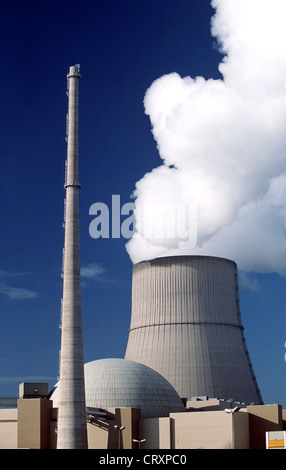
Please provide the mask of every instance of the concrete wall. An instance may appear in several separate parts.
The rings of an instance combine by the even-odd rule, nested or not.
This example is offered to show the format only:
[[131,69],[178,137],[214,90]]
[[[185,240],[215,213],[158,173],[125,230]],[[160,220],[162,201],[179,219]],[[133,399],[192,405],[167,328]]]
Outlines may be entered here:
[[[133,442],[133,438],[138,439],[138,425],[140,417],[140,410],[131,408],[123,408],[119,409],[108,409],[108,419],[105,420],[101,419],[96,420],[88,424],[87,430],[88,434],[88,449],[118,449],[119,447],[122,449],[129,449],[136,448],[136,444]],[[123,426],[126,428],[120,431],[113,427],[117,425],[119,428]]]
[[0,449],[17,449],[17,413],[18,415],[17,409],[4,409],[0,411]]
[[171,433],[172,421],[170,417],[166,417],[164,418],[152,418],[144,419],[140,420],[139,425],[139,439],[146,439],[146,442],[142,443],[141,448],[144,449],[171,449]]
[[109,449],[110,428],[109,424],[101,420],[95,421],[97,422],[87,424],[88,447],[90,449]]
[[254,449],[265,449],[265,433],[268,431],[275,431],[282,430],[283,428],[282,409],[281,405],[267,405],[263,406],[248,406],[247,411],[249,415],[250,443],[250,447]]
[[[138,448],[138,444],[133,442],[133,439],[147,439],[141,445],[141,449],[227,449],[233,446],[238,449],[265,449],[266,443],[266,432],[270,432],[284,430],[281,405],[266,405],[262,406],[251,406],[240,410],[236,413],[228,414],[224,410],[210,411],[191,411],[183,413],[172,413],[169,417],[161,418],[140,419],[140,410],[127,408],[108,410],[108,419],[104,420],[101,419],[87,425],[88,433],[88,449],[117,449],[119,445],[119,432],[114,429],[114,425],[125,426],[120,436],[121,443],[120,447],[126,449]],[[57,410],[52,408],[52,401],[41,399],[24,399],[18,401],[18,409],[0,409],[0,449],[27,448],[42,449],[47,448],[56,449]],[[216,401],[208,401],[214,405]],[[204,406],[206,402],[199,402]]]
[[205,411],[204,412],[184,413],[179,413],[175,415],[170,415],[174,420],[173,444],[175,449],[228,449],[232,448],[243,449],[249,448],[248,417],[247,413],[240,413],[228,414],[224,411],[211,412]]
[[52,401],[43,399],[35,399],[18,399],[18,448],[43,449],[50,449],[50,425],[52,418]]
[[190,411],[196,411],[194,410],[205,411],[214,411],[223,410],[232,406],[234,406],[233,405],[225,401],[217,399],[209,399],[205,400],[195,400],[187,401],[186,404],[186,409]]
[[169,418],[149,419],[140,420],[139,429],[140,439],[146,439],[146,443],[142,445],[142,449],[229,449],[233,448],[240,449],[249,449],[249,425],[248,414],[243,412],[228,414],[224,411],[217,411],[213,412],[203,411],[201,412],[175,413],[171,414]]

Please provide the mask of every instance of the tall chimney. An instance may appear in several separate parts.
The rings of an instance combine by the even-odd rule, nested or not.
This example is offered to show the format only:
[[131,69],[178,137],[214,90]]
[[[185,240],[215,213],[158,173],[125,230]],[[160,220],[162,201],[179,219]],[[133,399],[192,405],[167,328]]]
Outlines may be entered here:
[[67,154],[65,187],[66,191],[65,212],[65,233],[63,281],[62,318],[61,326],[62,330],[61,343],[58,416],[57,449],[87,449],[87,436],[84,373],[82,326],[81,295],[80,264],[79,215],[79,192],[80,186],[78,176],[78,120],[80,65],[71,66],[67,75],[69,103],[67,121]]

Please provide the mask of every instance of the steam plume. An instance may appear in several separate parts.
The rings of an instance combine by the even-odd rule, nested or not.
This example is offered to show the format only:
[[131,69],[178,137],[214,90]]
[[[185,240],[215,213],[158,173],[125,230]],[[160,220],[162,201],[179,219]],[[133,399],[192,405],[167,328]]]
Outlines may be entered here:
[[[136,208],[137,232],[125,246],[133,262],[173,254],[197,254],[228,257],[235,260],[242,271],[271,272],[286,273],[286,87],[286,32],[284,21],[286,14],[286,0],[211,0],[215,11],[211,24],[211,33],[217,40],[223,54],[223,61],[218,65],[223,79],[205,79],[201,77],[181,77],[176,73],[171,73],[156,80],[147,91],[144,99],[145,111],[150,118],[153,133],[163,165],[147,173],[136,185],[134,193]],[[155,209],[169,204],[190,204],[197,209],[197,240],[195,245],[187,250],[178,247],[178,240],[165,236],[154,239],[145,235],[148,227],[156,225],[158,218]],[[167,210],[158,224],[168,225],[172,211]],[[148,216],[142,218],[144,207],[148,207]]]

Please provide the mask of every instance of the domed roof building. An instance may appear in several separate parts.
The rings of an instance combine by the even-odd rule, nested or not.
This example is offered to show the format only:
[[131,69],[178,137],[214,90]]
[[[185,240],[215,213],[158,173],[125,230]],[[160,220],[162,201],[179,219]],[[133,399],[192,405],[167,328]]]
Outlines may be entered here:
[[[102,359],[89,362],[84,365],[85,377],[86,408],[99,408],[103,409],[131,407],[132,408],[140,408],[141,412],[141,418],[160,417],[168,416],[172,412],[179,412],[186,411],[181,399],[176,391],[170,383],[156,371],[142,364],[130,360],[109,358],[110,359]],[[53,400],[53,406],[57,408],[58,398],[58,381],[50,398]]]

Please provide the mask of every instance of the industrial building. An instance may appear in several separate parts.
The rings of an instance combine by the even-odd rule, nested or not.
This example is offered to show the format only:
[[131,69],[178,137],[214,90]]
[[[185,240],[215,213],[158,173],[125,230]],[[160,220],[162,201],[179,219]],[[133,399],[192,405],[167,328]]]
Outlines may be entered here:
[[[205,397],[197,397],[184,403],[184,407],[178,411],[173,411],[167,414],[164,405],[160,407],[158,401],[152,411],[152,405],[143,403],[149,393],[138,386],[135,392],[126,392],[132,389],[132,382],[137,374],[137,383],[154,381],[148,396],[150,402],[156,386],[160,392],[168,390],[171,407],[181,407],[176,394],[171,386],[167,386],[163,378],[158,380],[157,373],[152,374],[146,369],[140,378],[136,364],[125,385],[122,372],[125,367],[123,359],[119,360],[108,359],[97,365],[93,363],[87,367],[94,372],[87,374],[87,381],[95,379],[94,373],[101,370],[100,374],[102,379],[104,362],[112,362],[111,372],[108,374],[110,383],[103,385],[99,400],[104,399],[103,390],[110,391],[106,403],[112,401],[111,395],[117,396],[117,404],[123,403],[129,393],[133,400],[142,400],[137,406],[143,406],[143,418],[139,407],[112,407],[105,409],[91,406],[87,406],[86,414],[88,445],[88,449],[138,449],[139,445],[143,449],[266,449],[285,448],[286,413],[280,405],[241,405],[237,403]],[[0,403],[11,407],[0,409],[0,449],[57,449],[57,419],[58,409],[53,402],[53,394],[47,393],[47,384],[25,383],[20,386],[28,393],[21,393],[19,398],[9,403],[3,399]],[[119,388],[114,392],[114,386],[117,380],[112,378],[114,367],[119,367]],[[87,397],[95,388],[87,386]],[[98,402],[87,400],[87,405],[95,404]],[[122,361],[122,365],[118,366],[118,362]],[[96,393],[91,393],[95,399]],[[158,417],[158,412],[164,414]]]

